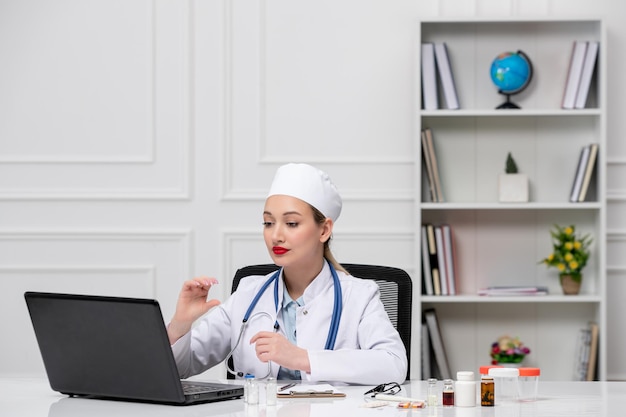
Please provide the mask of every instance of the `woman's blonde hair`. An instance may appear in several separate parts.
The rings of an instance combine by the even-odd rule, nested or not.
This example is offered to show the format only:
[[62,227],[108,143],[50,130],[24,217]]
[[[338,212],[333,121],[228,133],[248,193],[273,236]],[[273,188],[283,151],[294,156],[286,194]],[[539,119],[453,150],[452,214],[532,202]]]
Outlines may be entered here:
[[[335,258],[330,248],[330,240],[332,239],[332,235],[324,244],[324,257],[327,261],[331,263],[334,268],[339,271],[349,274],[349,273]],[[321,226],[326,220],[326,216],[313,206],[309,204],[312,210],[315,222]]]

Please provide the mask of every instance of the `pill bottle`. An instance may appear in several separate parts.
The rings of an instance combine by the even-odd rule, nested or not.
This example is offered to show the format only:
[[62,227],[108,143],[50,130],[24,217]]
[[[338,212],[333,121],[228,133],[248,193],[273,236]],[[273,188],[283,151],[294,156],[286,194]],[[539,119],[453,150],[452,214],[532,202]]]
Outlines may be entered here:
[[257,382],[254,375],[250,374],[246,374],[244,378],[245,379],[244,388],[244,400],[247,404],[256,405],[259,403],[259,391]]
[[474,373],[470,371],[457,371],[457,380],[455,386],[455,405],[458,407],[472,407],[476,406],[477,388],[477,384],[474,378]]
[[266,405],[276,405],[277,401],[277,382],[275,378],[271,377],[269,377],[266,381],[266,387],[265,385],[266,393]]
[[518,383],[519,369],[502,367],[503,368],[493,368],[489,369],[489,376],[494,377],[495,393],[495,399],[496,405],[513,402],[517,401],[518,395]]
[[495,387],[494,378],[490,376],[486,375],[481,375],[481,391],[480,398],[481,406],[491,407],[495,405]]
[[442,400],[442,405],[447,407],[448,406],[455,406],[455,396],[454,383],[452,379],[444,379],[443,383]]
[[519,401],[534,401],[537,399],[538,389],[538,384],[540,373],[540,368],[535,368],[523,367],[519,369],[518,389]]
[[430,408],[431,407],[437,406],[438,400],[437,401],[438,396],[437,391],[437,379],[433,378],[429,378],[428,380],[427,397],[427,404]]

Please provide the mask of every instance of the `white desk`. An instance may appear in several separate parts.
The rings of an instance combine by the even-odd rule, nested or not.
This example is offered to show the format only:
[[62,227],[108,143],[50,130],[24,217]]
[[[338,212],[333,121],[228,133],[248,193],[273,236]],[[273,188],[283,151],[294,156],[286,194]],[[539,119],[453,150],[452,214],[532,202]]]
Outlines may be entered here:
[[[389,406],[382,408],[363,408],[363,392],[372,387],[354,386],[340,388],[347,394],[347,398],[331,399],[279,399],[276,407],[263,404],[253,407],[246,406],[241,399],[222,402],[180,407],[116,401],[98,400],[66,397],[51,390],[46,379],[0,377],[0,416],[15,417],[178,417],[186,416],[193,417],[225,416],[236,417],[342,417],[346,416],[451,417],[455,416],[468,417],[478,416],[482,417],[581,416],[622,417],[626,415],[626,382],[539,382],[539,399],[531,403],[519,403],[498,405],[494,407],[454,408],[435,407],[409,410]],[[403,385],[403,392],[398,395],[426,398],[426,382],[414,381]]]

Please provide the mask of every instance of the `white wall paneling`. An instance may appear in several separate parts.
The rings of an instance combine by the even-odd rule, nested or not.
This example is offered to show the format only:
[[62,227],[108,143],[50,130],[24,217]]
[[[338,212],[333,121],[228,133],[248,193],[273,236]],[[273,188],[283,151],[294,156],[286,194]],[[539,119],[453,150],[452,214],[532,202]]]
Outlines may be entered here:
[[0,100],[0,113],[4,115],[0,128],[0,199],[181,199],[189,196],[189,168],[190,134],[188,126],[189,50],[188,9],[172,2],[148,1],[127,2],[116,0],[85,3],[73,0],[64,0],[53,4],[36,1],[38,13],[33,14],[32,2],[12,2],[10,12],[0,13],[0,51],[5,63],[0,70],[0,89],[9,100]]
[[[288,162],[306,161],[327,169],[346,194],[366,194],[372,198],[383,195],[401,198],[410,195],[411,148],[410,131],[411,123],[410,90],[405,87],[412,82],[410,48],[411,30],[407,16],[398,11],[414,7],[407,3],[371,5],[366,8],[354,7],[338,8],[329,2],[297,4],[283,1],[261,1],[253,4],[238,2],[228,2],[225,43],[228,73],[226,108],[225,162],[224,199],[263,198],[276,166]],[[343,23],[319,30],[328,19]],[[349,181],[340,181],[342,170]]]

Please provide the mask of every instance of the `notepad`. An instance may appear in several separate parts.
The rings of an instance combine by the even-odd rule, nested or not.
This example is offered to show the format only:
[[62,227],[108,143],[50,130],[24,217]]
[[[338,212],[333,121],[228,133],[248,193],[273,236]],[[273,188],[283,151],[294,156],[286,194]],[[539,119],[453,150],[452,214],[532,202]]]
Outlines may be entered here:
[[308,384],[299,384],[279,392],[276,394],[280,398],[297,398],[340,397],[344,397],[347,395],[329,384],[316,384],[312,385]]

